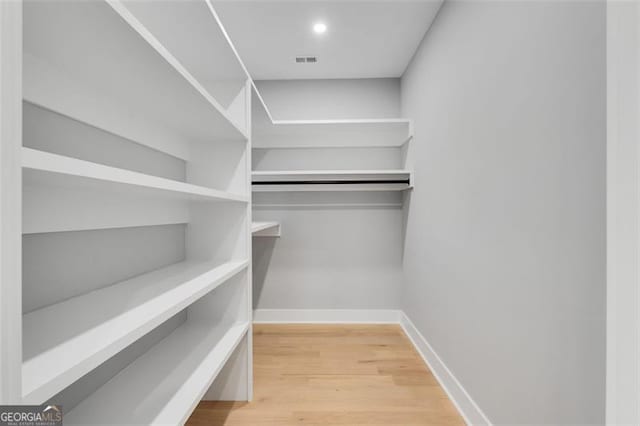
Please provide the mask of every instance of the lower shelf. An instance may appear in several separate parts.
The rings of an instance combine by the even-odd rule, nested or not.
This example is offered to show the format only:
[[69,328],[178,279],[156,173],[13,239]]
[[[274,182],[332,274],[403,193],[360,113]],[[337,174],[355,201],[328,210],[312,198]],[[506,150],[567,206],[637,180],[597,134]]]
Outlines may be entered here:
[[280,237],[280,224],[277,222],[252,222],[252,235],[255,237]]
[[246,268],[248,264],[246,260],[215,264],[204,262],[181,262],[32,312],[23,316],[23,399],[24,403],[40,404],[69,385],[164,321]]
[[65,424],[168,424],[175,425],[184,423],[249,329],[249,324],[245,322],[226,327],[221,325],[213,329],[205,324],[186,322],[150,350],[135,361],[91,395],[64,417]]

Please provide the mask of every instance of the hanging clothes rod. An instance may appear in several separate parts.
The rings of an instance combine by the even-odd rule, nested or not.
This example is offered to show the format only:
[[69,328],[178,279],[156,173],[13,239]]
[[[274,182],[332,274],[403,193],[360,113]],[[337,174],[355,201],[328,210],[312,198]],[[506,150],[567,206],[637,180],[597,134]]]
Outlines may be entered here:
[[253,181],[251,185],[326,185],[331,184],[335,185],[350,184],[404,184],[409,185],[410,183],[409,179],[404,179],[402,180],[297,180],[275,181]]

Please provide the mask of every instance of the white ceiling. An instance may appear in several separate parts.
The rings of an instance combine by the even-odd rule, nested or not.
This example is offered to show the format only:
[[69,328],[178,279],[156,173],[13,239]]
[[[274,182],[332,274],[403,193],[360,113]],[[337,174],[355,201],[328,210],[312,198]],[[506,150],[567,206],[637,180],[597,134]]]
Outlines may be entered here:
[[[365,78],[398,77],[402,75],[426,31],[435,17],[443,0],[343,0],[339,1],[291,0],[216,0],[213,4],[222,22],[252,77],[257,80],[280,79]],[[325,22],[328,28],[325,34],[317,35],[312,30],[313,24],[319,21]],[[295,56],[317,56],[318,63],[295,63]]]

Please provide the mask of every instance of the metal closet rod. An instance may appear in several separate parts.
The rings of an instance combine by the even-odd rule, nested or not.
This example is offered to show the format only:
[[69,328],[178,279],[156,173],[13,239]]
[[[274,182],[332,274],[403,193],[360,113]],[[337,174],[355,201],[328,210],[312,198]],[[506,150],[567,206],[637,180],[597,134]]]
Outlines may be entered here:
[[403,180],[306,180],[284,181],[266,181],[252,182],[252,185],[309,185],[338,184],[405,184],[409,185],[409,179],[405,179]]

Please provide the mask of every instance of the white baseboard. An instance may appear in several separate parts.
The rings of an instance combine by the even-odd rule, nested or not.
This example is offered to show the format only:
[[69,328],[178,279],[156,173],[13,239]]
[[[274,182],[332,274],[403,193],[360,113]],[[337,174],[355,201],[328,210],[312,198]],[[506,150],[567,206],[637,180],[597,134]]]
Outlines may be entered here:
[[401,313],[400,323],[404,331],[418,351],[431,371],[447,394],[462,416],[467,424],[472,425],[492,425],[490,421],[433,349],[424,337],[418,330],[409,318],[403,313]]
[[253,315],[253,323],[352,323],[375,324],[396,324],[400,323],[402,312],[398,310],[376,310],[342,309],[255,309]]

